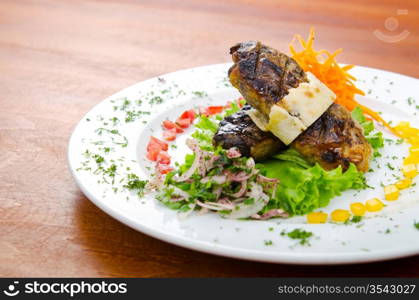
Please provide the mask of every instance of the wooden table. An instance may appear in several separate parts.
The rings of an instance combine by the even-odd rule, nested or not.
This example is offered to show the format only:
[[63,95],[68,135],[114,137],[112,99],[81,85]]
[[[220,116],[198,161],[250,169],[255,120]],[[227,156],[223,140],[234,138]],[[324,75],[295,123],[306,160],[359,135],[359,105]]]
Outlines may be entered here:
[[[415,0],[401,2],[396,0],[364,1],[335,1],[331,0],[309,1],[184,0],[180,1],[160,0],[152,1],[116,0],[98,1],[76,0],[1,0],[0,5],[0,266],[0,276],[128,276],[151,277],[260,276],[419,276],[419,256],[388,262],[360,265],[325,267],[292,266],[248,262],[198,253],[168,244],[134,231],[108,216],[88,201],[76,186],[67,167],[66,152],[69,136],[76,123],[89,109],[104,98],[125,87],[150,77],[184,68],[229,61],[228,49],[234,43],[249,39],[258,39],[285,51],[294,33],[307,34],[310,26],[315,25],[318,35],[317,46],[331,50],[341,47],[345,49],[340,61],[385,69],[419,77],[419,2]],[[392,16],[398,17],[399,26],[392,34],[407,30],[411,33],[406,39],[396,43],[386,43],[373,35],[375,28],[390,34],[384,27],[385,19]],[[408,15],[397,15],[397,9],[408,9]]]

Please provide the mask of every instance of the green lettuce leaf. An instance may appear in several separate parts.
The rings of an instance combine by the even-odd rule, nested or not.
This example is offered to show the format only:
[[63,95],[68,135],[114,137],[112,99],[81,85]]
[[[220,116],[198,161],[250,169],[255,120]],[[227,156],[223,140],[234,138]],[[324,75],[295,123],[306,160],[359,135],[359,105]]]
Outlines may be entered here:
[[374,157],[380,156],[382,155],[378,152],[380,148],[384,147],[384,139],[382,133],[382,132],[377,131],[373,133],[371,133],[375,130],[374,123],[371,121],[366,119],[361,108],[358,105],[351,113],[353,119],[357,121],[362,127],[364,131],[364,135],[372,147],[374,151]]
[[[236,101],[234,101],[230,103],[231,107],[225,110],[224,113],[223,117],[229,116],[235,113],[240,110],[240,107]],[[242,103],[243,105],[243,102]]]
[[273,156],[273,158],[279,159],[280,160],[293,162],[298,165],[304,168],[308,168],[312,166],[312,164],[311,164],[303,158],[299,152],[295,150],[290,148],[285,151],[282,152]]
[[351,164],[346,172],[342,172],[341,166],[328,172],[318,165],[310,166],[307,162],[303,163],[304,159],[299,155],[297,151],[291,149],[275,156],[275,158],[257,165],[267,177],[280,179],[280,183],[277,188],[276,194],[270,201],[263,211],[264,212],[274,208],[282,208],[294,215],[304,215],[314,210],[328,205],[331,199],[339,195],[344,191],[350,189],[362,189],[366,187],[364,174],[356,169],[355,165]]
[[200,116],[195,126],[198,128],[191,136],[197,140],[199,145],[201,149],[208,151],[213,151],[214,149],[213,142],[212,144],[212,139],[218,128],[218,123],[215,121],[205,116]]
[[200,129],[205,130],[207,130],[213,133],[214,133],[217,131],[218,127],[218,123],[203,115],[201,116],[200,116],[198,121],[195,126]]

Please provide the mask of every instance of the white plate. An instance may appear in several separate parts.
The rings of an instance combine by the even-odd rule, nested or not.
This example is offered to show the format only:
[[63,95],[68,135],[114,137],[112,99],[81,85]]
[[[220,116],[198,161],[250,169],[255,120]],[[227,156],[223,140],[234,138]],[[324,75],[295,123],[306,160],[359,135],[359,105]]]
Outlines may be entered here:
[[[415,218],[419,222],[419,185],[401,192],[399,201],[386,202],[387,206],[379,213],[370,215],[359,224],[341,225],[331,223],[316,225],[307,224],[304,217],[296,217],[284,220],[252,221],[226,220],[215,214],[197,215],[181,220],[175,211],[170,210],[149,195],[140,199],[136,194],[124,189],[122,180],[130,173],[134,173],[143,179],[147,178],[149,164],[145,158],[145,147],[151,135],[161,137],[160,123],[166,118],[173,120],[185,110],[198,105],[218,105],[239,97],[239,93],[229,85],[226,75],[229,64],[220,64],[180,71],[141,82],[119,92],[94,107],[77,125],[70,140],[68,154],[70,167],[77,183],[88,198],[105,212],[127,225],[146,234],[170,243],[200,251],[230,257],[268,262],[303,264],[337,264],[375,261],[419,254],[419,232],[413,225]],[[356,66],[351,73],[358,78],[358,85],[368,95],[357,100],[382,113],[385,119],[394,121],[409,120],[414,126],[419,127],[416,104],[408,104],[407,97],[419,99],[418,80],[410,77],[379,70]],[[359,192],[349,191],[334,199],[324,211],[329,212],[337,208],[348,208],[350,203],[376,197],[383,199],[383,192],[380,183],[394,182],[394,176],[400,173],[397,168],[393,171],[386,167],[386,161],[395,166],[401,166],[402,156],[406,154],[408,145],[385,145],[380,161],[371,164],[376,172],[366,174],[369,184],[377,188]],[[110,177],[95,173],[97,163],[84,157],[86,149],[105,158],[105,167],[115,164],[116,170],[113,185]],[[313,232],[314,237],[310,239],[311,246],[301,246],[296,241],[280,235],[283,230],[289,231],[295,228],[301,228]],[[169,149],[174,160],[182,160],[187,150],[183,143],[188,132],[177,138],[177,149]],[[144,115],[130,122],[124,120],[138,111],[149,111],[151,115]],[[384,132],[386,138],[397,139],[390,134]],[[106,128],[101,135],[97,128]],[[273,245],[265,245],[265,241],[272,241]],[[111,151],[104,154],[106,148]],[[399,157],[393,161],[392,156]]]

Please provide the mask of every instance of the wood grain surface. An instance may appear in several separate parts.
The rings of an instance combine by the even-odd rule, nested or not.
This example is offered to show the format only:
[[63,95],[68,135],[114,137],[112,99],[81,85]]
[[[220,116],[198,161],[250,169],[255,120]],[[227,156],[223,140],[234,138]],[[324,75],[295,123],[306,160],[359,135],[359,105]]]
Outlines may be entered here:
[[[228,48],[241,40],[257,39],[285,51],[294,33],[307,34],[310,26],[315,26],[318,35],[317,46],[328,49],[345,48],[340,61],[384,69],[419,77],[419,2],[415,0],[345,1],[321,0],[316,1],[184,0],[180,1],[160,0],[151,1],[117,0],[100,1],[74,0],[0,0],[0,276],[128,276],[151,277],[254,276],[419,276],[419,256],[394,261],[362,265],[319,267],[280,265],[248,262],[198,253],[168,244],[134,231],[108,216],[88,201],[74,183],[67,166],[66,153],[69,136],[76,123],[87,111],[104,98],[133,83],[161,74],[195,66],[229,61]],[[410,35],[398,43],[386,43],[373,35],[375,28],[389,35],[408,30]],[[399,27],[392,32],[383,27],[385,20],[392,16],[397,18]],[[408,9],[408,15],[397,15],[397,9]]]

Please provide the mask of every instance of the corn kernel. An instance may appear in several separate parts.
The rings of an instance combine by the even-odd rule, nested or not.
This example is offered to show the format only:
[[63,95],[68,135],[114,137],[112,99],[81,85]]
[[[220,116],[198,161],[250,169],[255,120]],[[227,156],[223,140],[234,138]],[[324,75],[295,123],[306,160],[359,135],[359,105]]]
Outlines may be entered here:
[[409,151],[411,155],[415,156],[419,156],[419,147],[410,147]]
[[410,123],[405,121],[401,121],[403,122],[399,122],[397,126],[394,127],[394,130],[400,135],[404,137],[405,136],[409,134]]
[[399,180],[399,181],[395,183],[395,186],[399,189],[405,189],[411,186],[412,182],[412,180],[407,178],[408,179]]
[[332,220],[338,222],[344,222],[348,220],[350,216],[350,214],[348,210],[338,209],[336,210],[334,210],[331,215]]
[[406,138],[406,137],[415,136],[419,134],[419,129],[412,127],[411,127],[409,122],[403,121],[402,121],[395,127],[394,128],[394,129]]
[[321,212],[312,212],[307,215],[307,222],[311,224],[317,224],[324,223],[327,221],[327,217],[328,217],[327,213]]
[[402,166],[402,171],[405,176],[405,177],[409,178],[413,178],[417,176],[418,172],[415,164],[407,164]]
[[415,155],[411,154],[409,156],[404,159],[403,163],[404,165],[415,164],[419,164],[419,155]]
[[373,198],[368,200],[367,200],[365,205],[367,210],[367,211],[372,212],[376,212],[381,210],[384,206],[384,204],[377,198]]
[[404,161],[404,165],[413,164],[418,164],[419,162],[419,147],[417,146],[411,146],[409,150],[410,154],[409,155]]
[[418,147],[419,145],[419,136],[409,136],[407,139],[410,144],[416,147]]
[[399,189],[395,186],[397,185],[392,184],[392,185],[385,186],[384,189],[385,197],[387,201],[393,201],[398,199],[399,197]]
[[358,216],[364,216],[366,211],[366,208],[364,204],[359,202],[355,202],[357,203],[353,203],[350,205],[350,209],[353,215]]
[[416,147],[419,147],[419,129],[410,126],[409,122],[400,122],[396,127],[395,125],[394,129],[399,135],[399,136],[405,138],[403,139],[407,139],[410,144]]

